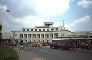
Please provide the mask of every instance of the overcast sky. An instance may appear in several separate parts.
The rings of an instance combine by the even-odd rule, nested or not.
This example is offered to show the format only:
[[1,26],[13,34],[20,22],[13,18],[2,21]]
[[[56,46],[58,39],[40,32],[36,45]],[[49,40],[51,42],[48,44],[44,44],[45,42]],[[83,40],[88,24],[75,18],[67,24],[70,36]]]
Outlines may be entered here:
[[[44,22],[54,22],[54,26],[61,26],[63,22],[63,20],[65,21],[65,25],[66,29],[68,29],[72,31],[92,31],[92,23],[91,25],[92,21],[92,0],[0,0],[0,24],[4,25],[3,26],[3,31],[14,31],[18,30],[17,31],[24,27],[28,28],[29,27],[39,26],[43,25]],[[6,10],[10,10],[9,14],[8,12],[7,14]]]

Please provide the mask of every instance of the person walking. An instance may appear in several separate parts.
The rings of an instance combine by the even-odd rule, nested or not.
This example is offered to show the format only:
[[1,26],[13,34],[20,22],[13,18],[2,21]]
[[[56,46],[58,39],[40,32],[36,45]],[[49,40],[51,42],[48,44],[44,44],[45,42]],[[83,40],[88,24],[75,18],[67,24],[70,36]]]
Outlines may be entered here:
[[23,40],[21,40],[20,44],[19,42],[20,46],[20,50],[23,50],[24,44],[23,45]]

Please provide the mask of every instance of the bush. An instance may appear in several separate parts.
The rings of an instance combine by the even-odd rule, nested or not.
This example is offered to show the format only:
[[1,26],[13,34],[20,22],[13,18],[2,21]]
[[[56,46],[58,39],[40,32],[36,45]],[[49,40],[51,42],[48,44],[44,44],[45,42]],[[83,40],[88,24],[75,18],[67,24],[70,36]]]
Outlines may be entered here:
[[19,60],[18,54],[17,54],[16,50],[13,49],[13,48],[6,46],[0,46],[0,60]]

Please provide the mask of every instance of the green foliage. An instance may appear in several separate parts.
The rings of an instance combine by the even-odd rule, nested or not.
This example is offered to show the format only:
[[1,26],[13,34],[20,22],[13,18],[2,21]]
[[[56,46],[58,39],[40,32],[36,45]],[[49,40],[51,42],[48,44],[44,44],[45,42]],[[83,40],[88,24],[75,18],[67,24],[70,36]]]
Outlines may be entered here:
[[1,24],[0,27],[0,38],[1,40],[2,32],[1,34],[2,26]]
[[0,60],[19,60],[18,54],[17,53],[15,49],[14,51],[14,49],[7,46],[0,46]]
[[0,23],[0,32],[2,29],[2,25]]

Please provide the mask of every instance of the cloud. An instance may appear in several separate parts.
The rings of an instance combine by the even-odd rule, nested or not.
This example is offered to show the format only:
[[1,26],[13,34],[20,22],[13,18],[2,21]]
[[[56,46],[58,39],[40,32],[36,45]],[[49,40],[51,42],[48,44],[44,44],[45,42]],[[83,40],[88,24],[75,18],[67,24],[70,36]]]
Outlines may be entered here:
[[36,10],[39,16],[40,15],[44,16],[42,15],[51,16],[59,14],[63,13],[62,14],[71,7],[69,6],[70,0],[37,0],[36,5]]
[[14,17],[8,13],[7,13],[4,11],[0,11],[0,25],[1,23],[3,27],[2,30],[4,32],[8,32],[14,30],[19,30],[20,28],[18,27],[21,27],[21,24],[14,21],[15,17]]
[[82,0],[78,2],[78,6],[80,6],[84,8],[86,8],[92,6],[92,0]]
[[85,16],[81,18],[73,21],[70,25],[72,26],[76,24],[79,24],[88,22],[90,20],[90,16]]
[[[79,27],[79,25],[83,24],[83,23],[86,23],[90,21],[90,16],[87,15],[87,16],[81,17],[81,18],[77,19],[72,22],[70,24],[67,24],[67,26],[66,27],[69,29],[73,31],[75,31],[76,30],[77,31],[76,27]],[[81,27],[81,26],[80,27]]]
[[0,5],[0,10],[6,11],[8,8],[9,7],[1,4]]
[[35,16],[31,16],[30,15],[20,18],[15,18],[15,20],[14,21],[22,24],[22,26],[29,28],[29,27],[40,26],[41,26],[45,23],[43,22],[49,21],[42,18],[43,17]]
[[22,1],[17,0],[19,4],[19,8],[22,9],[33,9],[35,12],[36,13],[39,15],[44,16],[52,16],[57,14],[61,14],[62,13],[63,14],[66,10],[70,8],[70,4],[69,6],[70,0],[20,0]]

